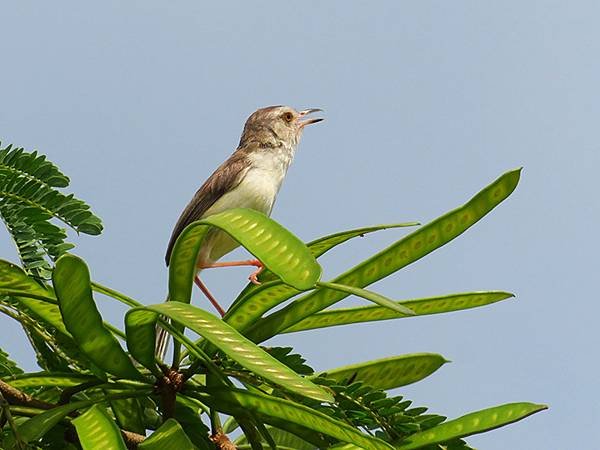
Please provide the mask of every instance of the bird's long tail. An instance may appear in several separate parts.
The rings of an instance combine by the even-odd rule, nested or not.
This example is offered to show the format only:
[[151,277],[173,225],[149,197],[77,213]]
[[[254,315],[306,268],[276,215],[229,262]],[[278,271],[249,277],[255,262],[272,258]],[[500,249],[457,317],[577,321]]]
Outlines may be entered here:
[[[169,336],[168,332],[164,329],[157,323],[156,328],[155,353],[156,357],[163,361],[164,361],[166,354],[169,341]],[[168,320],[166,317],[162,316],[160,317],[164,320]],[[168,297],[167,295],[166,302],[170,301],[169,295]]]

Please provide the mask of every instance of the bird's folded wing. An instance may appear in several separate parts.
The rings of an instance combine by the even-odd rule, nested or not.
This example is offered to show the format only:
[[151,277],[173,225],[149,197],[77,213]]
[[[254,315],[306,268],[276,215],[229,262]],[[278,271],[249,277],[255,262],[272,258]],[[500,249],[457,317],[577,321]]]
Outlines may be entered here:
[[206,212],[219,198],[239,185],[249,168],[250,164],[245,149],[239,147],[206,181],[196,193],[181,215],[174,229],[169,242],[165,258],[168,267],[171,253],[176,240],[182,231],[191,223],[202,218]]

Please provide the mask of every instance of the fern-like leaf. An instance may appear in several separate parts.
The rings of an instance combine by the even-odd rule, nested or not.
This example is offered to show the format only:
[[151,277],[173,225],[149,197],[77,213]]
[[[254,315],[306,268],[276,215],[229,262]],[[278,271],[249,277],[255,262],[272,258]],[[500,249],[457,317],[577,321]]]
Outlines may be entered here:
[[15,375],[22,374],[23,370],[20,368],[18,366],[15,362],[10,359],[8,354],[0,348],[0,378],[4,378]]
[[5,148],[0,150],[0,166],[8,167],[37,179],[53,187],[67,187],[70,181],[68,177],[61,173],[55,165],[46,159],[44,155],[38,155],[36,150],[33,153],[25,152],[23,148],[17,148],[13,149],[11,144]]
[[299,374],[304,375],[311,375],[315,372],[311,367],[305,364],[306,360],[300,355],[292,352],[292,347],[263,347],[264,350],[272,356]]
[[14,148],[10,146],[0,149],[0,214],[17,248],[24,269],[31,275],[39,279],[49,279],[52,268],[52,262],[74,246],[67,242],[65,230],[50,221],[56,219],[78,232],[94,235],[100,234],[102,230],[101,220],[91,212],[89,206],[71,194],[66,195],[56,189],[67,187],[70,181],[55,165],[36,152],[27,152],[22,148]]
[[310,406],[334,417],[375,435],[388,442],[394,442],[417,432],[425,430],[445,421],[446,417],[433,414],[425,414],[427,408],[423,407],[409,408],[412,402],[405,399],[401,396],[389,397],[385,391],[377,389],[358,381],[345,385],[340,385],[336,381],[322,377],[318,377],[312,380],[318,384],[329,387],[334,393],[336,402],[328,406],[323,406],[313,402]]

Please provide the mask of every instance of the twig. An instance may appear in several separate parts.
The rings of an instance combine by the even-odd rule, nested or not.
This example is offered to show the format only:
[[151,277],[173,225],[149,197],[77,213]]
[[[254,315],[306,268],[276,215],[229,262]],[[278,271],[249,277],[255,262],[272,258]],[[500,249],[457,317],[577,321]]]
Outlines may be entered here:
[[1,380],[0,381],[0,394],[2,394],[8,403],[12,405],[19,405],[32,407],[42,409],[50,409],[55,407],[57,405],[40,400],[36,399],[29,395],[11,386],[7,383]]
[[87,382],[82,383],[78,385],[69,387],[63,390],[58,401],[58,405],[63,405],[68,403],[73,395],[77,393],[87,389],[104,383],[103,380],[98,379],[96,380],[91,380]]
[[18,429],[12,417],[9,404],[5,397],[0,392],[0,421],[6,419],[13,433],[16,447],[20,449],[24,449],[27,447],[25,442],[22,439],[18,431]]
[[113,289],[102,285],[100,283],[92,281],[91,285],[93,290],[97,292],[117,300],[131,307],[144,306],[132,298]]
[[[11,386],[0,379],[0,395],[9,405],[17,405],[42,409],[47,410],[57,407],[57,405],[36,399],[29,395]],[[128,448],[133,450],[137,449],[138,444],[142,442],[145,438],[145,436],[135,433],[123,430],[121,432]],[[5,415],[9,407],[5,408]],[[8,413],[10,416],[10,411]]]

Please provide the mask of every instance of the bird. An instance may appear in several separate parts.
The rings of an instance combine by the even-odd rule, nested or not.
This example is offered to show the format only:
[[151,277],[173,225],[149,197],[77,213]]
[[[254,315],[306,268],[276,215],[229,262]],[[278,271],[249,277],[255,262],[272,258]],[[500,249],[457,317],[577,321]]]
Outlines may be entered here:
[[[167,248],[165,260],[168,267],[176,240],[184,229],[193,222],[233,208],[247,208],[256,210],[269,216],[285,176],[293,159],[304,129],[308,125],[320,122],[323,118],[307,117],[316,112],[321,112],[321,108],[311,108],[298,111],[292,107],[279,105],[265,107],[257,110],[249,116],[245,123],[238,146],[231,156],[217,168],[207,180],[203,183],[181,214],[172,232]],[[239,261],[219,262],[221,258],[239,246],[238,242],[231,238],[226,232],[213,228],[208,233],[200,248],[197,259],[197,272],[194,279],[195,283],[218,311],[222,318],[226,313],[199,277],[199,272],[207,268],[238,266],[253,266],[257,269],[248,277],[253,284],[260,284],[258,276],[265,266],[258,259],[251,259]]]

